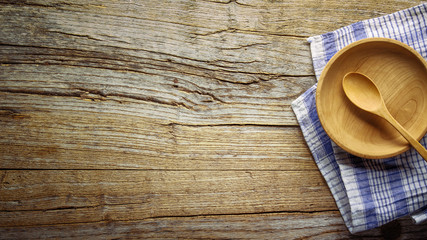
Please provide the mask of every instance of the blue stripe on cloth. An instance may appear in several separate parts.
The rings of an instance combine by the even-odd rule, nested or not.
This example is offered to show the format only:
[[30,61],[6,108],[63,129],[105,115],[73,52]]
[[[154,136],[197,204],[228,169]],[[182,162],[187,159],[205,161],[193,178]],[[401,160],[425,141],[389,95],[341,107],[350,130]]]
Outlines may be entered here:
[[396,162],[393,158],[393,160],[384,160],[384,170],[386,174],[387,180],[390,184],[391,196],[393,204],[394,204],[396,217],[401,217],[405,215],[409,212],[406,197],[405,191],[403,185],[400,167],[396,166]]
[[[410,33],[409,29],[406,29],[406,24],[404,24],[403,27],[405,32],[409,34],[406,34],[405,35],[405,39],[406,40],[402,41],[408,45],[412,45],[413,42],[412,37],[408,37],[408,35],[410,35]],[[402,18],[403,13],[401,12],[399,12],[397,13],[400,21],[403,22],[405,21],[404,15]]]
[[[409,42],[407,36],[407,34],[402,34],[403,31],[406,31],[404,29],[400,30],[398,26],[396,30],[397,32],[394,37],[395,37],[395,39],[402,42],[407,43]],[[392,14],[393,20],[394,22],[398,23],[402,20],[399,18],[398,20],[398,14],[394,14],[393,16]],[[402,27],[401,24],[400,27]],[[398,34],[399,33],[401,34]]]
[[315,107],[311,107],[309,113],[308,111],[308,116],[310,120],[312,125],[316,127],[313,128],[317,137],[316,140],[321,142],[316,144],[316,146],[321,146],[316,149],[315,154],[317,154],[319,159],[323,158],[327,155],[333,153],[332,147],[330,139],[326,133],[321,126],[320,121],[318,117],[317,110],[315,106],[315,98],[312,98],[312,100],[305,102],[306,106],[314,106]]
[[357,184],[361,195],[364,207],[364,214],[365,225],[367,229],[373,228],[378,226],[378,222],[377,218],[375,202],[373,200],[373,196],[370,187],[370,180],[367,173],[367,169],[364,165],[362,160],[358,157],[350,156],[350,160],[352,165],[354,166],[355,176],[357,180]]
[[360,40],[366,38],[367,38],[367,36],[363,22],[358,22],[356,23],[351,25],[353,32],[354,35],[356,40]]
[[[419,42],[421,43],[419,51],[421,55],[425,58],[426,58],[426,54],[425,54],[427,50],[426,42],[424,36],[427,31],[427,28],[426,31],[418,31],[419,33]],[[416,25],[419,26],[426,26],[425,16],[424,18],[422,15],[422,13],[420,8],[414,8],[414,15],[418,16],[416,17],[417,21]],[[420,21],[422,20],[422,22]],[[421,20],[420,19],[421,17]]]
[[328,62],[338,50],[337,51],[335,34],[334,32],[330,32],[322,35],[323,43],[323,47],[325,52],[326,62]]
[[[391,33],[390,29],[388,25],[389,25],[389,20],[386,18],[391,16],[386,16],[382,18],[383,22],[383,26],[385,26],[385,28],[384,28],[386,31],[385,36],[387,36],[391,38],[392,36],[393,38],[392,31]],[[393,29],[392,27],[391,29]]]

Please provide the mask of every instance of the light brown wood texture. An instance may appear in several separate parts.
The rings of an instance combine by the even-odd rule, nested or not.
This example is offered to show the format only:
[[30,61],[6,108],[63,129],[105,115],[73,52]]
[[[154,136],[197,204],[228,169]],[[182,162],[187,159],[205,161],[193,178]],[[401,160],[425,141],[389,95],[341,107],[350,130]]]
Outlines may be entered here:
[[92,1],[30,0],[21,2],[0,0],[0,239],[72,238],[77,239],[151,238],[266,239],[315,239],[380,238],[421,239],[425,237],[427,224],[415,225],[405,218],[379,228],[353,236],[347,231],[333,199],[309,152],[290,106],[291,102],[315,83],[307,37],[327,32],[357,21],[379,16],[416,5],[423,1],[273,1],[239,0],[198,1],[188,0],[166,1]]
[[411,134],[418,140],[425,135],[427,128],[427,64],[420,54],[405,44],[394,40],[379,38],[372,38],[356,42],[339,51],[328,63],[321,75],[316,93],[316,100],[319,118],[325,130],[339,146],[356,155],[368,158],[384,158],[394,156],[407,150],[411,147],[407,140],[390,124],[385,119],[360,109],[350,101],[344,92],[342,82],[345,75],[350,72],[356,72],[368,76],[377,86],[391,115]]

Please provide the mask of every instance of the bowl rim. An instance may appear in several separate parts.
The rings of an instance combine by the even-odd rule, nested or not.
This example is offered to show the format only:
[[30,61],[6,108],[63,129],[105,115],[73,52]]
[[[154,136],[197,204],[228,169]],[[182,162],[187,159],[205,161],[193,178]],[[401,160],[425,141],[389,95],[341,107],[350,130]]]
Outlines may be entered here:
[[[330,128],[328,124],[325,124],[325,120],[322,115],[323,111],[320,106],[321,99],[322,89],[325,77],[329,70],[334,64],[338,58],[349,50],[357,46],[373,42],[381,42],[394,44],[404,48],[408,51],[421,62],[426,70],[427,72],[427,61],[414,49],[408,45],[404,43],[394,39],[378,37],[372,37],[359,40],[349,44],[337,52],[333,56],[327,63],[322,71],[317,84],[316,92],[315,96],[316,106],[316,110],[321,124],[326,133],[331,139],[335,143],[340,147],[350,154],[364,158],[373,159],[380,159],[392,157],[400,154],[410,149],[411,147],[408,142],[407,146],[399,150],[391,152],[387,154],[375,155],[357,152],[354,151],[343,144],[335,137]],[[427,124],[421,133],[420,137],[416,136],[417,141],[424,137],[427,132]]]

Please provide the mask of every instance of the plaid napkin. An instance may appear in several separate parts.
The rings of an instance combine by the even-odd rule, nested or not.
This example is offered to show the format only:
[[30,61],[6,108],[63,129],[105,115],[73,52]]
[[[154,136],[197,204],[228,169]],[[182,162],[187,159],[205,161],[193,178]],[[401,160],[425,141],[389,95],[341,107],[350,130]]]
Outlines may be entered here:
[[[296,115],[306,141],[318,166],[328,185],[335,199],[344,221],[350,232],[354,233],[374,228],[406,215],[411,215],[415,223],[420,223],[427,219],[427,164],[416,151],[412,149],[396,157],[378,160],[366,160],[350,155],[332,142],[321,126],[316,109],[315,98],[316,84],[292,103],[292,107]],[[405,43],[412,47],[427,60],[427,3],[388,15],[355,23],[331,32],[309,38],[316,77],[318,78],[326,64],[334,54],[347,45],[360,39],[374,37],[383,37],[395,39]],[[427,135],[421,140],[421,144],[427,147]]]

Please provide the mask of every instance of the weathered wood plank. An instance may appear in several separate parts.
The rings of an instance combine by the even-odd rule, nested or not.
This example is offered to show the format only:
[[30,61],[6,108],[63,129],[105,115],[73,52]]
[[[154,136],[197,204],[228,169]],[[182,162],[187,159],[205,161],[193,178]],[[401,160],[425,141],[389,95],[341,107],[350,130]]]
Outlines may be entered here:
[[131,171],[127,170],[119,171],[79,171],[75,170],[59,171],[9,171],[0,171],[1,180],[0,197],[0,226],[26,226],[108,221],[125,221],[170,216],[224,215],[231,214],[278,212],[315,212],[336,210],[336,205],[319,172],[315,171]]
[[[201,239],[205,238],[212,239],[236,238],[265,239],[293,239],[307,237],[317,238],[340,239],[349,237],[348,232],[343,225],[342,220],[337,212],[329,213],[317,213],[304,215],[298,214],[288,214],[284,213],[276,214],[261,214],[226,216],[208,216],[175,218],[171,217],[148,219],[141,221],[115,222],[116,221],[84,224],[72,224],[52,226],[14,227],[10,227],[0,228],[0,233],[4,238],[11,239],[23,238],[27,239],[42,238],[89,238],[93,239],[104,238],[110,239],[123,237],[130,238],[193,238]],[[379,237],[378,232],[370,234]]]
[[[0,93],[0,115],[2,135],[0,142],[0,168],[83,169],[208,169],[223,170],[238,169],[313,170],[317,169],[305,144],[302,140],[302,135],[298,127],[252,125],[252,124],[235,125],[231,124],[219,125],[185,125],[185,111],[178,107],[153,103],[148,104],[141,100],[107,97],[103,100],[97,99],[98,95],[92,96],[82,91],[75,96],[56,96],[32,94]],[[202,118],[199,123],[203,124]]]
[[[143,20],[152,21],[155,25],[165,23],[181,25],[191,27],[201,35],[213,33],[220,31],[240,31],[251,32],[261,35],[278,35],[301,36],[305,37],[323,33],[365,19],[376,17],[420,4],[424,1],[418,0],[409,0],[401,1],[389,0],[385,1],[371,0],[362,2],[357,0],[320,2],[316,0],[298,1],[299,0],[281,1],[243,0],[223,0],[189,1],[184,0],[151,2],[147,1],[132,2],[124,1],[95,1],[83,0],[71,2],[56,0],[29,0],[20,3],[21,7],[45,8],[53,11],[72,12],[90,14],[97,14],[101,16],[128,18],[130,23],[135,24],[135,20]],[[3,3],[17,5],[14,0],[2,0]],[[215,31],[202,31],[208,28]]]
[[414,225],[409,218],[404,218],[379,228],[352,235],[348,231],[344,225],[340,214],[336,211],[329,212],[307,213],[282,213],[227,215],[151,218],[135,221],[104,221],[92,223],[32,226],[20,227],[0,227],[0,238],[9,239],[54,239],[58,238],[77,239],[85,238],[96,239],[112,239],[116,238],[137,239],[157,238],[168,239],[184,238],[189,239],[304,239],[404,239],[412,240],[425,239],[425,231],[427,224]]
[[[296,126],[296,120],[290,106],[292,100],[302,93],[314,83],[314,77],[279,77],[273,79],[246,84],[223,83],[214,81],[207,78],[180,74],[175,72],[169,73],[165,70],[154,70],[149,73],[125,72],[127,71],[83,67],[24,64],[20,62],[11,62],[0,66],[0,92],[23,93],[52,96],[62,96],[79,97],[87,100],[106,101],[104,105],[111,104],[122,111],[129,111],[129,114],[147,115],[162,121],[168,120],[175,123],[199,125],[236,124],[285,125]],[[6,55],[11,48],[7,48],[2,52]],[[89,111],[82,106],[80,111]],[[14,102],[19,106],[18,98]],[[26,61],[33,61],[28,56]],[[133,106],[127,104],[133,102]]]
[[[70,92],[85,89],[91,93],[110,94],[151,99],[160,102],[177,104],[195,110],[215,108],[216,112],[229,113],[230,104],[239,104],[239,111],[233,115],[242,115],[241,121],[257,121],[256,117],[251,119],[244,113],[255,112],[253,106],[260,115],[269,116],[271,124],[296,124],[295,120],[289,106],[290,102],[315,82],[314,81],[307,43],[301,38],[270,34],[258,34],[257,30],[240,32],[234,31],[214,31],[213,35],[208,28],[217,28],[226,22],[211,20],[204,31],[199,25],[196,30],[182,18],[182,13],[176,12],[171,16],[166,14],[168,22],[163,14],[156,14],[153,18],[139,17],[144,12],[150,17],[155,10],[162,12],[159,8],[159,4],[115,4],[111,5],[88,3],[83,2],[70,4],[52,1],[29,1],[20,6],[5,4],[0,15],[3,25],[0,36],[4,76],[15,76],[3,79],[12,81],[16,83],[4,82],[8,90],[19,91],[40,91],[39,88],[26,89],[29,77],[52,83],[46,76],[46,72],[29,70],[40,66],[22,66],[29,69],[25,73],[6,64],[45,64],[65,66],[82,66],[86,68],[63,69],[51,67],[48,73],[57,72],[62,84],[60,89]],[[251,13],[252,6],[274,7],[276,5],[266,6],[262,1],[249,3],[231,2],[227,4],[219,4],[218,8],[243,8],[237,13],[252,16],[274,14],[276,18],[284,15],[260,11]],[[175,3],[172,11],[185,11],[185,16],[191,13],[203,15],[207,12],[200,10],[212,8],[213,2],[199,2],[200,6],[188,9],[186,1]],[[322,7],[313,3],[302,6],[298,4],[280,2],[282,9],[289,9],[288,14],[296,14],[303,10],[307,13],[308,5],[318,10]],[[88,82],[96,83],[96,86],[85,85],[80,81],[74,81],[71,71],[76,75],[93,76]],[[276,112],[281,111],[280,120],[271,119],[271,108]],[[100,74],[91,68],[109,70],[104,74]],[[99,86],[107,76],[112,81]],[[101,25],[98,19],[101,13],[104,18]],[[308,76],[297,80],[291,76]],[[56,87],[53,94],[62,94]],[[125,15],[121,14],[127,9],[133,9]],[[129,91],[130,86],[140,91]],[[118,92],[110,92],[118,86]],[[126,74],[122,71],[129,71],[134,74]],[[198,119],[200,114],[196,114],[193,118]],[[373,7],[371,3],[364,7]],[[211,118],[217,114],[208,114]],[[64,89],[66,84],[70,89]],[[207,19],[201,15],[200,19]]]
[[3,24],[0,36],[0,43],[13,45],[49,48],[59,50],[73,50],[88,57],[97,58],[101,57],[113,60],[118,58],[130,60],[124,66],[138,69],[146,65],[151,68],[158,68],[164,66],[171,68],[183,73],[189,71],[194,74],[204,75],[219,81],[235,83],[250,83],[258,80],[262,77],[273,77],[279,75],[312,75],[308,46],[305,38],[286,37],[271,35],[260,35],[248,32],[218,31],[218,26],[195,27],[184,24],[166,22],[126,16],[105,15],[100,23],[100,12],[65,11],[53,8],[42,8],[31,6],[16,7],[15,5],[5,5],[0,11],[0,20]]

